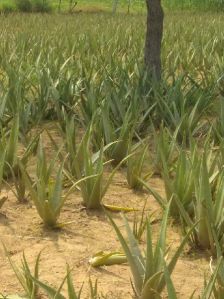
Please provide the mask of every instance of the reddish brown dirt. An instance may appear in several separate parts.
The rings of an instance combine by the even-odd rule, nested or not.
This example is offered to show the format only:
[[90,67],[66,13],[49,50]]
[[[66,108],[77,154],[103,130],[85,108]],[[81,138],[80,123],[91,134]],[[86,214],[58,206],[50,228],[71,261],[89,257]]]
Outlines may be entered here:
[[[59,221],[63,222],[72,221],[74,222],[60,230],[51,231],[44,228],[34,206],[31,202],[24,204],[19,203],[11,191],[3,190],[2,194],[7,193],[9,198],[1,210],[0,221],[0,239],[6,246],[12,258],[19,266],[23,250],[32,269],[38,252],[43,249],[40,267],[40,274],[41,280],[47,282],[53,286],[59,286],[66,273],[66,262],[73,270],[74,284],[78,290],[84,281],[83,298],[88,298],[88,281],[90,275],[93,282],[97,277],[99,291],[108,299],[132,299],[133,293],[130,281],[131,274],[127,265],[105,267],[94,269],[89,266],[88,261],[92,254],[102,250],[112,251],[121,249],[114,231],[103,212],[87,211],[82,207],[79,191],[74,192],[65,203]],[[180,299],[189,298],[190,294],[195,290],[199,293],[203,285],[204,271],[208,270],[209,261],[205,254],[199,253],[187,254],[187,248],[180,258],[172,277]],[[158,211],[157,216],[158,220],[153,226],[154,237],[159,231],[161,210],[154,199],[145,192],[136,193],[128,188],[125,176],[125,169],[121,169],[116,175],[110,188],[103,202],[122,206],[135,207],[141,210],[147,198],[146,212]],[[0,247],[0,293],[7,294],[21,293],[22,290],[8,261],[1,246]],[[178,228],[170,224],[166,243],[171,247],[171,252],[177,247],[181,239]],[[162,194],[164,189],[161,179],[153,178],[149,180],[150,185]],[[44,139],[46,148],[51,156],[52,148],[49,139]],[[117,224],[122,228],[122,220],[118,213],[113,215]],[[29,171],[32,172],[35,168],[35,158],[30,162]],[[59,138],[57,133],[51,127],[54,137]],[[134,217],[130,213],[127,218],[132,222]],[[144,248],[144,239],[142,244]]]

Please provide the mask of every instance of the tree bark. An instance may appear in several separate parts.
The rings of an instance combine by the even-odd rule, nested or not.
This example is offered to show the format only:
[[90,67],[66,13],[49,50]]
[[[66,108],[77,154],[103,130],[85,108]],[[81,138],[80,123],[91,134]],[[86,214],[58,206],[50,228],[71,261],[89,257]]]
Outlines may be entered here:
[[114,0],[113,4],[112,13],[115,14],[117,10],[119,0]]
[[161,0],[146,0],[147,10],[147,28],[145,46],[145,65],[148,70],[156,80],[161,80],[161,46],[163,34],[163,23],[164,15],[161,3]]

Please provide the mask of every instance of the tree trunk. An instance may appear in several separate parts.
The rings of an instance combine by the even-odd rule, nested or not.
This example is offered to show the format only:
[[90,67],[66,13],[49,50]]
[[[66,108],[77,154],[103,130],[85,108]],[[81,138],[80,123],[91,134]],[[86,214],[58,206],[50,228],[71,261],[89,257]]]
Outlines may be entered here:
[[161,3],[161,0],[146,0],[147,10],[147,28],[145,46],[145,64],[148,69],[157,81],[161,79],[161,45],[163,33],[163,23],[164,15]]
[[113,4],[112,13],[115,14],[117,10],[119,0],[114,0]]

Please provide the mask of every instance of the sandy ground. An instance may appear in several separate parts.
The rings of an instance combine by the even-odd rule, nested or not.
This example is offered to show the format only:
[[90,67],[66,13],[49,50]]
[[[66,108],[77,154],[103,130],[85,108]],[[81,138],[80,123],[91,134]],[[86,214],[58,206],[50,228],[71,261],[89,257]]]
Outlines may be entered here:
[[[1,210],[0,219],[0,240],[6,245],[13,261],[20,265],[22,254],[24,252],[32,269],[39,252],[43,249],[40,266],[40,279],[54,286],[59,286],[66,273],[66,262],[73,270],[73,278],[77,291],[84,281],[83,298],[89,298],[89,289],[88,285],[89,277],[94,281],[98,278],[98,287],[101,298],[126,299],[133,298],[133,292],[130,282],[131,274],[128,266],[124,265],[105,267],[94,269],[89,266],[88,261],[93,254],[102,250],[115,251],[121,248],[114,231],[103,212],[99,211],[88,211],[83,208],[79,191],[75,191],[65,203],[60,216],[59,222],[74,221],[72,223],[60,230],[49,231],[44,228],[34,206],[31,202],[20,204],[10,190],[3,190],[2,194],[7,193],[8,199]],[[187,247],[179,260],[172,276],[179,298],[189,298],[195,289],[198,295],[203,285],[204,272],[208,270],[209,256],[205,253],[195,252],[190,254]],[[138,208],[140,216],[145,200],[147,200],[146,213],[156,212],[158,219],[153,226],[153,232],[155,237],[159,230],[161,213],[160,208],[154,199],[145,192],[133,192],[127,185],[125,174],[125,169],[121,169],[116,175],[111,186],[104,199],[105,203]],[[7,294],[21,294],[22,290],[8,261],[1,246],[0,247],[0,293]],[[170,222],[167,238],[167,243],[171,248],[171,252],[177,247],[181,239],[179,229]],[[163,190],[162,181],[158,178],[151,178],[149,181],[150,185],[162,194]],[[123,224],[120,214],[114,214],[114,219],[121,228]],[[49,139],[45,144],[50,156],[52,151]],[[30,173],[35,167],[35,158],[30,162],[29,169]],[[132,222],[134,217],[130,213],[127,218]],[[145,244],[144,238],[142,244],[143,248]]]

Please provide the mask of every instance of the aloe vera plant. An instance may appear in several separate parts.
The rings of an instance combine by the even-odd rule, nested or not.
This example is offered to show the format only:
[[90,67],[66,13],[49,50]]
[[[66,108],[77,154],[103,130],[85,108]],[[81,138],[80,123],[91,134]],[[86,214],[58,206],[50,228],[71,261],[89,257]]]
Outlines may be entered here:
[[[59,154],[59,151],[55,156],[50,163],[47,163],[47,157],[42,143],[42,139],[40,138],[38,149],[37,157],[36,178],[35,182],[30,176],[27,171],[21,163],[19,164],[21,173],[24,180],[26,186],[30,194],[30,196],[36,207],[39,215],[43,221],[45,225],[52,228],[59,227],[63,224],[57,224],[57,220],[60,215],[60,213],[66,199],[77,186],[77,185],[81,184],[90,177],[82,177],[80,173],[81,179],[73,183],[69,190],[63,195],[63,176],[64,162],[60,163],[59,167],[55,164]],[[55,172],[57,174],[54,176]]]
[[148,173],[144,174],[143,175],[144,163],[145,162],[148,149],[148,146],[143,144],[141,142],[136,145],[134,145],[130,150],[130,146],[127,154],[131,154],[131,155],[127,160],[127,179],[128,185],[132,188],[136,190],[142,190],[143,186],[139,178],[143,179],[141,180],[146,180],[151,174],[152,176],[152,171],[148,171]]
[[[146,204],[147,202],[146,199],[142,210],[141,213],[140,220],[138,217],[137,212],[134,212],[133,229],[133,234],[138,242],[140,242],[143,235],[146,229],[148,219],[146,215],[145,214]],[[151,219],[150,220],[151,222]]]
[[21,163],[20,168],[26,186],[29,191],[31,198],[35,205],[37,209],[38,213],[42,219],[45,225],[51,227],[55,227],[62,207],[66,198],[67,197],[62,195],[63,171],[63,164],[61,164],[59,168],[56,172],[56,178],[52,177],[52,174],[55,173],[56,159],[57,155],[48,166],[46,154],[43,147],[41,139],[40,140],[38,148],[37,163],[36,173],[37,179],[34,183],[26,170]]
[[[189,297],[189,299],[199,298],[200,299],[210,299],[208,298],[216,299],[220,299],[222,298],[220,293],[216,294],[216,285],[218,280],[218,276],[220,271],[220,269],[223,263],[223,258],[219,258],[219,259],[216,266],[214,271],[212,271],[212,275],[210,277],[209,281],[205,281],[204,287],[201,292],[199,296],[196,297],[195,293],[195,289]],[[170,299],[176,299],[178,298],[177,293],[175,289],[168,270],[165,261],[164,262],[164,274],[166,282],[167,288],[167,298]]]
[[96,279],[94,283],[91,279],[92,278],[89,278],[89,282],[90,296],[91,299],[98,299],[100,297],[98,293],[98,280]]
[[178,155],[179,148],[177,142],[177,131],[172,135],[169,130],[165,127],[161,126],[158,132],[157,132],[155,128],[153,132],[155,148],[154,167],[154,173],[162,175],[161,174],[162,170],[164,161],[166,161],[166,163],[169,169],[172,167],[176,160]]
[[[1,194],[1,190],[2,186],[3,176],[5,161],[6,149],[5,150],[1,150],[0,153],[0,196]],[[0,197],[0,210],[1,208],[5,202],[7,198],[4,196],[2,197]]]
[[206,274],[205,276],[204,283],[204,287],[201,293],[200,299],[206,299],[210,298],[215,299],[220,299],[223,297],[224,293],[224,266],[222,250],[219,243],[216,233],[213,230],[213,235],[216,248],[216,260],[214,263],[213,257],[210,257],[210,263],[209,263],[211,274],[209,280],[207,280]]
[[[75,289],[74,285],[72,281],[71,271],[68,265],[67,267],[67,273],[65,277],[60,285],[57,289],[52,287],[47,284],[42,282],[34,277],[32,277],[33,282],[48,295],[48,298],[53,299],[81,299],[82,292],[83,288],[83,283],[78,292]],[[88,298],[92,299],[96,299],[100,298],[98,292],[98,280],[95,280],[94,284],[93,282],[90,277],[89,280],[89,296]],[[61,294],[62,288],[65,284],[66,282],[67,288],[67,294],[66,298],[62,293]]]
[[[44,291],[48,296],[48,298],[53,299],[81,299],[82,287],[80,289],[78,293],[76,292],[73,284],[71,275],[71,271],[67,265],[67,274],[58,288],[59,289],[56,289],[52,287],[47,284],[42,282],[35,277],[31,277],[32,280],[34,284]],[[61,294],[62,288],[66,282],[67,285],[68,297],[65,297]]]
[[58,154],[60,161],[64,163],[64,167],[65,173],[68,178],[75,179],[81,179],[83,175],[84,157],[85,147],[90,147],[90,143],[92,128],[91,124],[87,129],[79,143],[77,136],[77,131],[74,117],[69,117],[65,112],[64,117],[64,122],[65,128],[60,130],[62,136],[65,141],[65,151],[67,156],[64,160],[64,154],[60,153],[60,148],[55,141],[51,134],[47,131],[49,137],[56,151],[59,152]]
[[[161,154],[161,175],[164,182],[165,192],[166,197],[163,197],[142,180],[142,182],[145,187],[154,197],[162,207],[173,197],[177,197],[189,214],[190,215],[194,215],[193,207],[193,203],[195,196],[195,178],[199,176],[200,160],[201,162],[200,156],[204,155],[206,162],[208,166],[208,171],[209,181],[212,186],[212,190],[214,189],[216,184],[219,171],[218,170],[219,166],[218,165],[219,153],[215,153],[212,148],[208,140],[204,143],[204,150],[200,149],[193,139],[191,139],[189,148],[182,148],[178,150],[179,155],[177,159],[171,165],[167,159],[165,155]],[[174,200],[173,202],[170,214],[177,219],[179,218],[179,210]]]
[[3,177],[7,178],[7,177],[11,176],[12,172],[13,171],[15,175],[17,174],[19,161],[25,165],[28,161],[29,157],[34,153],[38,143],[39,135],[37,135],[31,138],[30,139],[22,155],[20,157],[18,154],[17,149],[18,151],[19,131],[19,118],[20,117],[16,116],[13,121],[12,126],[10,130],[10,133],[9,131],[5,129],[2,133],[0,137],[0,151],[5,152],[4,157],[5,162],[4,164],[3,173]]
[[[6,180],[5,183],[11,190],[20,203],[24,203],[27,202],[26,193],[26,186],[25,181],[20,170],[17,168],[15,171],[9,164],[8,166],[11,172],[11,175],[10,175],[14,184],[14,186],[13,186],[9,183]],[[20,161],[20,164],[22,164],[22,161]],[[22,166],[25,167],[25,165]]]
[[[167,201],[168,201],[174,196],[178,197],[182,203],[185,208],[189,211],[189,214],[192,213],[192,202],[195,190],[194,181],[196,172],[198,167],[198,162],[197,153],[194,149],[190,157],[188,155],[184,150],[181,150],[177,161],[171,174],[167,166],[166,161],[164,161],[164,169],[162,175],[164,182]],[[175,217],[179,217],[179,212],[175,203],[171,208],[171,215]]]
[[224,206],[224,171],[222,170],[219,174],[217,181],[215,190],[212,189],[212,183],[210,178],[206,159],[206,155],[203,155],[200,165],[200,169],[198,174],[195,178],[195,198],[193,201],[194,213],[192,218],[179,199],[175,198],[177,204],[183,221],[182,222],[183,230],[185,233],[192,224],[197,220],[198,224],[192,233],[190,240],[192,244],[200,247],[203,249],[209,249],[214,255],[216,251],[215,239],[215,235],[216,235],[220,246],[223,251],[223,231],[224,219],[222,211]]
[[84,147],[89,146],[90,138],[92,130],[91,126],[88,127],[86,131],[80,142],[78,142],[77,137],[77,130],[75,126],[75,121],[74,117],[68,118],[67,116],[65,124],[66,125],[65,130],[65,143],[66,151],[68,154],[68,156],[65,162],[65,166],[67,170],[70,174],[76,178],[81,178],[79,175],[79,171],[81,172],[83,171],[84,157],[83,158]]
[[164,121],[165,125],[175,132],[178,127],[178,131],[177,138],[179,142],[183,142],[188,143],[189,139],[196,134],[196,133],[203,124],[199,123],[206,109],[208,109],[209,105],[211,101],[210,93],[202,89],[188,76],[183,75],[178,78],[175,82],[166,89],[166,94],[161,94],[163,88],[155,90],[157,101],[158,117]]
[[223,298],[223,277],[224,276],[220,276],[220,275],[222,271],[222,275],[223,275],[223,259],[221,258],[219,258],[216,267],[212,272],[211,279],[210,277],[209,282],[207,282],[201,296],[200,295],[200,299],[206,299],[210,298],[215,299],[219,299]]
[[9,165],[13,168],[17,166],[17,150],[18,146],[19,128],[19,118],[15,116],[10,132],[9,132],[5,130],[1,133],[0,142],[0,151],[5,150],[5,161],[3,175],[5,177],[7,177],[8,173],[10,173],[10,169],[9,171],[8,166]]
[[215,299],[220,299],[223,297],[224,293],[224,264],[222,248],[221,248],[216,234],[214,232],[214,236],[216,248],[216,261],[213,260],[213,258],[210,258],[210,265],[211,277],[208,282],[206,280],[205,283],[205,289],[202,295],[206,294],[208,299],[208,295]]
[[[11,266],[20,284],[25,291],[25,295],[22,297],[18,296],[18,298],[31,299],[37,299],[40,295],[39,290],[41,289],[45,291],[49,298],[59,299],[63,299],[67,298],[61,294],[61,290],[66,281],[67,282],[68,298],[71,299],[81,299],[82,286],[77,294],[75,291],[71,275],[71,271],[67,265],[67,274],[58,289],[55,289],[47,284],[43,282],[39,279],[39,267],[41,255],[41,251],[38,255],[36,260],[35,265],[34,273],[31,272],[30,268],[24,253],[23,252],[22,265],[21,270],[17,267],[10,257],[5,246],[3,245],[7,256]],[[92,284],[92,291],[94,294],[94,287]],[[96,288],[95,293],[96,295],[97,290]],[[90,298],[95,299],[94,296]]]
[[39,296],[39,290],[38,286],[34,283],[32,278],[30,277],[33,275],[34,278],[37,279],[39,278],[39,267],[41,255],[41,251],[38,255],[35,262],[34,273],[31,272],[29,265],[26,258],[25,254],[23,253],[22,261],[22,265],[20,269],[12,260],[5,246],[6,245],[3,245],[5,252],[5,253],[12,268],[17,278],[25,293],[23,298],[32,299],[37,299]]
[[110,111],[108,103],[104,101],[101,106],[101,110],[100,117],[95,117],[95,122],[94,130],[93,135],[94,133],[95,144],[100,148],[103,139],[105,145],[112,144],[105,153],[107,155],[108,159],[112,159],[114,164],[116,165],[122,161],[126,157],[128,152],[128,148],[130,145],[134,132],[135,117],[133,114],[132,107],[131,104],[125,115],[122,125],[118,127],[115,126],[112,121],[110,115]]
[[98,209],[102,207],[102,201],[108,189],[117,170],[121,165],[128,157],[124,158],[112,171],[109,175],[105,182],[104,175],[104,165],[109,162],[104,162],[104,153],[105,149],[102,145],[101,150],[96,153],[93,156],[87,146],[83,148],[83,172],[79,171],[78,177],[81,177],[82,172],[86,179],[80,180],[79,186],[80,188],[83,200],[83,204],[89,209]]
[[224,102],[222,97],[221,97],[218,104],[217,115],[216,121],[214,122],[213,127],[214,132],[215,136],[215,137],[218,141],[222,139],[224,136]]
[[[83,283],[78,293],[75,290],[74,285],[72,281],[71,271],[68,265],[67,268],[67,273],[65,277],[61,283],[58,289],[52,287],[40,280],[39,276],[39,272],[41,255],[41,250],[38,255],[35,262],[34,272],[32,273],[29,265],[26,258],[25,254],[23,252],[22,264],[21,269],[13,262],[4,244],[3,245],[5,253],[14,272],[19,282],[25,293],[23,296],[17,295],[8,295],[4,298],[0,293],[0,298],[21,299],[36,299],[40,297],[40,290],[42,290],[47,294],[48,298],[57,299],[81,299]],[[90,296],[91,299],[98,299],[98,284],[96,279],[94,285],[91,279],[89,280]],[[64,297],[61,293],[63,287],[66,282],[67,286],[68,297]]]
[[[101,208],[102,204],[102,200],[110,185],[113,177],[115,175],[116,171],[121,165],[128,157],[128,156],[123,159],[113,170],[104,184],[103,174],[104,170],[104,165],[111,161],[104,162],[104,158],[105,154],[110,148],[113,144],[109,144],[105,146],[101,146],[101,148],[98,152],[94,153],[90,150],[91,144],[90,144],[93,127],[91,123],[89,127],[88,127],[79,145],[77,145],[76,135],[76,131],[74,123],[74,118],[70,119],[67,119],[65,128],[66,150],[68,154],[67,158],[64,163],[64,167],[63,171],[68,179],[80,187],[81,193],[83,200],[83,204],[89,209],[96,209]],[[59,149],[53,138],[49,135],[51,140],[57,150]],[[59,151],[59,157],[63,162],[63,156]],[[74,181],[78,179],[80,182]]]
[[[167,253],[166,244],[166,236],[167,224],[171,201],[167,206],[167,207],[164,213],[159,236],[155,247],[153,246],[152,237],[151,226],[149,221],[147,221],[147,231],[146,236],[147,240],[146,242],[147,246],[145,254],[142,253],[130,227],[126,218],[124,216],[124,221],[128,239],[127,242],[112,218],[108,215],[110,221],[117,235],[128,261],[132,273],[135,293],[139,299],[158,298],[165,287],[166,283],[164,268],[164,260]],[[187,241],[190,234],[194,228],[193,226],[181,243],[177,250],[168,263],[166,260],[168,272],[171,274],[183,249],[183,248]]]
[[[174,165],[170,169],[169,167],[168,160],[167,162],[163,156],[162,161],[163,168],[161,172],[164,183],[165,189],[165,198],[160,195],[157,191],[150,187],[147,183],[142,180],[141,181],[144,186],[154,197],[163,209],[169,201],[174,197],[177,197],[187,211],[191,214],[193,213],[193,205],[192,203],[194,195],[195,189],[195,179],[198,168],[198,154],[196,148],[194,148],[189,155],[185,150],[180,150],[178,159]],[[178,219],[180,215],[178,207],[175,201],[173,201],[170,210],[170,215],[176,219]]]

